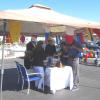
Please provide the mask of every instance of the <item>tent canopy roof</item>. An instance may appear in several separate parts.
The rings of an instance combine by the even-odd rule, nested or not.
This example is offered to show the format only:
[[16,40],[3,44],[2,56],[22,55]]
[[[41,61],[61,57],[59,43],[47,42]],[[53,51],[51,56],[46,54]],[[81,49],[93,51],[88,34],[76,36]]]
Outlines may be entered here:
[[36,22],[43,23],[51,24],[56,25],[62,25],[75,27],[80,28],[86,27],[91,28],[95,28],[100,29],[100,24],[95,22],[88,21],[76,18],[62,14],[59,13],[53,10],[48,7],[43,6],[39,5],[35,5],[31,6],[31,7],[27,9],[15,10],[10,10],[0,11],[0,17],[1,21],[3,19],[13,20],[26,21]]

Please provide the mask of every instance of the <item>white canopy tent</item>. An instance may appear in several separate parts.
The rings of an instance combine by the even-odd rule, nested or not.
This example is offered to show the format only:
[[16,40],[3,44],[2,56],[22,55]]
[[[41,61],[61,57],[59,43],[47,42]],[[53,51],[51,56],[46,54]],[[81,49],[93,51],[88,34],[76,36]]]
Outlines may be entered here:
[[[62,14],[55,11],[48,7],[43,6],[39,5],[34,5],[31,7],[26,9],[16,10],[10,10],[0,11],[0,31],[2,34],[3,30],[3,23],[2,25],[3,21],[1,20],[6,19],[7,24],[9,21],[10,20],[16,20],[21,21],[21,32],[26,33],[43,33],[51,31],[50,28],[50,26],[60,26],[58,25],[64,26],[66,27],[66,31],[68,31],[70,27],[74,29],[78,28],[82,28],[86,27],[89,28],[93,28],[100,29],[100,24],[95,22],[89,21],[84,20],[76,18]],[[9,32],[8,23],[6,26],[6,32]]]
[[[69,16],[62,14],[59,13],[54,11],[51,9],[50,8],[38,5],[34,5],[36,6],[32,6],[31,8],[18,10],[10,10],[0,11],[0,32],[1,30],[4,34],[3,42],[4,44],[5,35],[7,31],[9,31],[8,27],[7,26],[8,20],[15,20],[22,21],[23,25],[22,32],[26,32],[30,33],[31,31],[33,34],[34,30],[36,32],[41,32],[50,31],[45,29],[49,27],[47,26],[63,25],[67,27],[67,26],[71,27],[80,28],[86,27],[91,28],[95,28],[100,29],[100,25],[99,23],[83,20]],[[4,61],[3,63],[4,56],[3,58],[4,51],[4,47],[3,45],[2,52],[2,56],[1,73],[1,100],[2,100],[2,85],[4,70],[3,65]],[[36,24],[38,25],[34,27],[36,28],[33,28],[33,25],[36,25]],[[43,27],[40,27],[41,26]]]
[[31,8],[18,10],[10,10],[0,11],[0,20],[4,19],[11,20],[27,21],[29,22],[27,23],[31,22],[35,22],[44,23],[51,25],[62,25],[74,27],[79,28],[87,27],[90,28],[99,28],[100,30],[100,24],[95,22],[84,20],[76,18],[62,14],[55,11],[47,7],[46,7],[39,5],[33,5]]

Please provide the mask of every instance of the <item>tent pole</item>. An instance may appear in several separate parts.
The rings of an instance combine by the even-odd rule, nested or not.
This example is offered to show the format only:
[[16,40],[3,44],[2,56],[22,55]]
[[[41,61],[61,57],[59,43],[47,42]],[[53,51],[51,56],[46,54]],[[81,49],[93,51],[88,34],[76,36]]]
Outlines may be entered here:
[[4,69],[4,47],[5,41],[6,29],[6,24],[7,26],[6,21],[4,18],[3,23],[3,35],[2,48],[2,54],[1,67],[1,84],[0,88],[1,98],[0,96],[1,99],[0,100],[3,100],[2,94],[3,82]]

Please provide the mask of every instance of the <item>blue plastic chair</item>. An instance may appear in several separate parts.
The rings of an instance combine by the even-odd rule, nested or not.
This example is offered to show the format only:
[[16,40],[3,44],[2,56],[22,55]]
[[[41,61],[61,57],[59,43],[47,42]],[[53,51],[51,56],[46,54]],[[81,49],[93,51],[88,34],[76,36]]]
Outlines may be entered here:
[[[41,75],[41,73],[33,73],[35,72],[31,73],[27,73],[27,72],[26,68],[22,65],[20,64],[21,73],[22,77],[22,89],[23,91],[24,83],[27,82],[28,84],[28,89],[27,94],[29,94],[30,86],[30,82],[34,81],[38,81],[42,79],[41,78],[45,79],[39,75]],[[44,82],[43,84],[43,92],[44,90]],[[39,85],[39,84],[38,83],[38,85]]]
[[21,75],[22,77],[22,75],[19,62],[15,61],[17,69],[17,73],[18,77],[17,83],[19,84],[20,78],[22,79]]

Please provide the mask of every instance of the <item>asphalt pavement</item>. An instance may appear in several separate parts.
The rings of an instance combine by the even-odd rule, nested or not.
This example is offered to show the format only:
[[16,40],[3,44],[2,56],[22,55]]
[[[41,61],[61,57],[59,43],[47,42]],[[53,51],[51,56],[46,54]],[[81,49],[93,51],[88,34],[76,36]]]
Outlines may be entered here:
[[[5,59],[4,62],[4,75],[3,86],[3,90],[2,94],[3,92],[2,98],[3,96],[3,100],[100,100],[100,67],[83,65],[80,64],[80,81],[79,90],[75,91],[71,91],[67,89],[58,90],[55,94],[56,95],[54,95],[50,93],[46,93],[40,92],[35,90],[33,86],[35,84],[31,84],[31,87],[30,92],[27,96],[27,90],[26,85],[23,91],[21,89],[21,81],[19,85],[17,83],[17,72],[15,62],[14,62],[15,60],[18,61],[23,64],[23,59],[19,58],[14,58],[12,59]],[[0,62],[1,64],[1,60]]]

